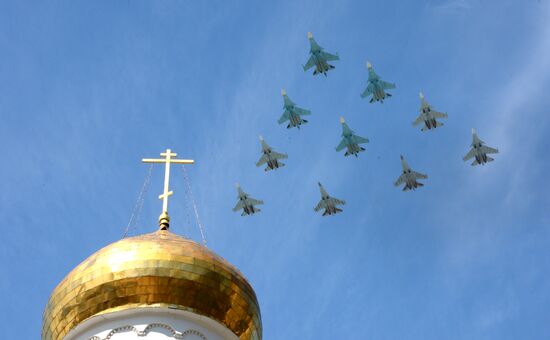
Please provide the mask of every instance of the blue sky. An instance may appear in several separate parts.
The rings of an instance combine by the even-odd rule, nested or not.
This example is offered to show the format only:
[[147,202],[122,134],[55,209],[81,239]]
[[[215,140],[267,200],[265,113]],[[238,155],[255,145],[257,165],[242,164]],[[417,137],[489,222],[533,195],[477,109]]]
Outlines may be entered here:
[[[520,1],[442,0],[420,1],[298,1],[261,2],[160,0],[156,1],[98,1],[0,2],[0,151],[2,155],[0,205],[3,245],[0,250],[3,337],[39,338],[42,312],[52,289],[76,265],[98,249],[122,237],[148,169],[139,159],[156,156],[167,147],[198,162],[187,170],[210,248],[237,266],[254,285],[261,307],[265,339],[548,339],[550,335],[550,205],[548,181],[550,128],[548,87],[550,83],[550,3],[546,0]],[[180,168],[173,168],[172,231],[201,241]],[[154,232],[161,204],[156,197],[162,189],[163,169],[157,165],[153,170],[141,217],[131,234]],[[308,56],[308,30],[328,52],[338,52],[341,59],[326,79],[301,70]],[[369,60],[384,79],[398,84],[391,98],[382,105],[359,99],[368,78],[364,61]],[[420,90],[435,107],[450,114],[443,128],[424,133],[410,126],[418,111]],[[502,150],[491,165],[474,168],[460,159],[468,151],[472,126],[487,143]],[[358,160],[334,152],[342,131],[338,119],[342,114],[355,132],[371,140]],[[276,124],[282,112],[281,87],[299,105],[313,111],[308,123],[299,131]],[[422,190],[404,193],[391,184],[400,174],[399,154],[404,154],[412,167],[429,175]],[[267,174],[254,165],[260,155],[259,134],[277,150],[290,154],[285,168]],[[236,202],[235,182],[266,203],[260,215],[244,218],[230,210]],[[347,201],[343,214],[324,218],[312,211],[319,198],[317,181],[321,181],[330,193]]]

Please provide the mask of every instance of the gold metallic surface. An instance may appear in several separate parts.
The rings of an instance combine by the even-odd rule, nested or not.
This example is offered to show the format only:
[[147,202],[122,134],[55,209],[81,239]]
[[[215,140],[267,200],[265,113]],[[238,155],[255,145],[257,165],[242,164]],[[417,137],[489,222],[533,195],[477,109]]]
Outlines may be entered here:
[[159,226],[160,230],[168,230],[169,228],[170,218],[167,212],[165,211],[163,211],[159,217]]
[[42,335],[42,340],[60,340],[72,329],[82,322],[93,316],[116,311],[142,307],[166,307],[190,311],[217,321],[224,325],[241,339],[252,340],[261,340],[262,336],[261,316],[256,296],[251,286],[239,271],[225,260],[203,246],[165,230],[160,230],[153,233],[123,239],[100,250],[81,263],[54,289],[44,312]]

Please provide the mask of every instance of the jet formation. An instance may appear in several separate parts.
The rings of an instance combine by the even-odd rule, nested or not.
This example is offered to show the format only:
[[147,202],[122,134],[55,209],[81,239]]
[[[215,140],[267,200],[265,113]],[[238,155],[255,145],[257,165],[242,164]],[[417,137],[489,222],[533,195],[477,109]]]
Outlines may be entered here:
[[289,158],[288,155],[275,152],[271,147],[267,144],[262,136],[259,136],[262,149],[262,156],[256,164],[257,168],[265,164],[267,165],[264,171],[274,170],[286,165],[278,160]]
[[317,205],[314,209],[315,212],[317,212],[324,209],[322,216],[331,215],[337,214],[343,210],[337,207],[337,206],[341,205],[345,205],[345,201],[332,197],[328,194],[320,182],[318,184],[320,189],[321,199]]
[[256,213],[261,211],[261,209],[257,208],[256,205],[262,205],[265,203],[261,200],[258,200],[253,198],[248,194],[242,190],[239,183],[236,184],[238,195],[238,201],[233,209],[234,213],[242,209],[243,211],[241,215],[242,216],[248,215],[252,215]]
[[344,118],[341,116],[340,121],[343,130],[342,133],[342,140],[336,148],[337,153],[345,148],[346,148],[345,156],[353,155],[357,158],[359,152],[365,151],[365,148],[361,147],[360,144],[364,144],[369,142],[368,138],[360,137],[362,136],[355,135],[354,131],[351,130],[345,122]]
[[442,113],[434,110],[433,108],[427,101],[421,92],[419,95],[421,101],[420,114],[413,123],[413,126],[417,126],[419,124],[423,122],[425,126],[421,128],[421,131],[424,131],[436,128],[445,125],[436,119],[446,118],[449,116],[445,113]]
[[463,160],[466,161],[472,158],[476,158],[471,164],[472,166],[479,165],[479,164],[484,165],[489,162],[492,162],[494,159],[486,155],[489,154],[494,154],[499,152],[498,149],[486,146],[484,142],[478,137],[475,129],[472,129],[472,139],[471,148],[469,152],[463,157]]
[[289,121],[287,128],[297,127],[299,130],[301,125],[309,122],[301,117],[303,116],[311,114],[311,111],[298,107],[296,105],[287,95],[286,90],[282,88],[281,93],[283,97],[284,103],[283,107],[284,111],[282,115],[278,121],[279,124]]
[[425,185],[417,181],[419,179],[427,179],[428,177],[427,175],[417,172],[413,171],[409,166],[406,161],[402,154],[400,156],[402,168],[402,173],[394,184],[395,186],[399,186],[404,183],[403,191],[414,190]]
[[323,48],[314,40],[312,32],[308,32],[308,39],[310,43],[310,56],[307,62],[303,67],[304,71],[306,71],[315,66],[314,75],[321,73],[327,76],[327,72],[335,68],[333,65],[328,64],[329,61],[335,61],[339,60],[339,56],[325,52]]
[[[305,72],[315,66],[314,76],[321,73],[327,76],[327,72],[336,68],[328,62],[340,60],[339,55],[326,52],[313,38],[313,34],[310,32],[306,35],[310,44],[309,58],[303,68]],[[371,63],[367,61],[368,77],[368,84],[360,98],[370,97],[370,103],[377,102],[383,103],[385,99],[393,96],[387,90],[396,88],[395,84],[383,80],[374,70]],[[413,127],[423,124],[421,131],[432,130],[445,125],[439,120],[448,118],[447,113],[437,111],[428,102],[422,93],[419,93],[420,103],[419,115],[412,123]],[[369,139],[358,135],[347,125],[342,116],[340,122],[342,126],[341,141],[335,149],[339,152],[345,149],[345,156],[357,156],[366,149],[360,145],[369,143]],[[303,117],[311,115],[311,111],[297,106],[288,96],[284,88],[281,92],[284,103],[283,107],[284,111],[277,123],[282,124],[288,122],[287,129],[295,127],[298,129],[307,122]],[[464,162],[473,158],[472,166],[485,164],[495,160],[487,155],[498,153],[498,149],[487,146],[477,135],[475,129],[472,129],[472,138],[471,149],[463,158]],[[395,182],[395,186],[403,186],[402,191],[412,191],[425,185],[417,180],[429,178],[426,174],[413,171],[401,154],[402,173]],[[262,155],[256,165],[258,167],[265,165],[264,172],[275,170],[286,165],[280,161],[288,158],[288,154],[275,152],[260,135],[261,151]],[[315,213],[323,210],[322,216],[333,215],[343,211],[338,206],[344,205],[345,201],[330,196],[319,181],[321,199],[314,209]],[[237,183],[238,201],[233,211],[242,210],[242,216],[254,214],[261,211],[257,206],[263,205],[263,201],[250,197]]]
[[394,83],[390,83],[382,80],[375,72],[370,62],[367,62],[367,68],[369,73],[367,89],[361,94],[361,98],[365,98],[371,95],[370,103],[380,101],[382,104],[385,98],[393,96],[389,93],[385,92],[385,90],[392,89],[396,87]]

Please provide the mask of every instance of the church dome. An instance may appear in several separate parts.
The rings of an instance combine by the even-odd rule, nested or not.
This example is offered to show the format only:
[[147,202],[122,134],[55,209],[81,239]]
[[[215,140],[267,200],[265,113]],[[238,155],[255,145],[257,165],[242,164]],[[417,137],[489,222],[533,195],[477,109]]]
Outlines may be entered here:
[[262,331],[260,311],[256,296],[251,286],[239,271],[229,263],[205,247],[165,230],[161,230],[148,234],[126,238],[105,247],[88,258],[71,271],[53,291],[44,312],[42,335],[43,340],[60,340],[79,324],[94,316],[136,308],[149,307],[165,307],[187,311],[215,320],[233,332],[239,339],[254,340],[261,340]]

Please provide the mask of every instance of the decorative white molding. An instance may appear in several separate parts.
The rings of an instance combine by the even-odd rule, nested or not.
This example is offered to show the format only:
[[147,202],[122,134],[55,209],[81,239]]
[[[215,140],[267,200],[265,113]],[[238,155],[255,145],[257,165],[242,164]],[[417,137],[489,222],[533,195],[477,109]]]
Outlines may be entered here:
[[183,332],[179,332],[177,331],[169,325],[162,323],[152,323],[147,325],[143,331],[139,331],[138,329],[133,326],[129,325],[120,327],[113,329],[103,338],[97,336],[93,336],[87,339],[90,340],[110,340],[116,333],[133,331],[138,337],[142,337],[146,336],[154,329],[162,329],[166,330],[171,333],[174,339],[185,339],[186,336],[191,335],[195,335],[199,337],[204,340],[209,340],[202,333],[196,330],[192,329],[187,330]]

